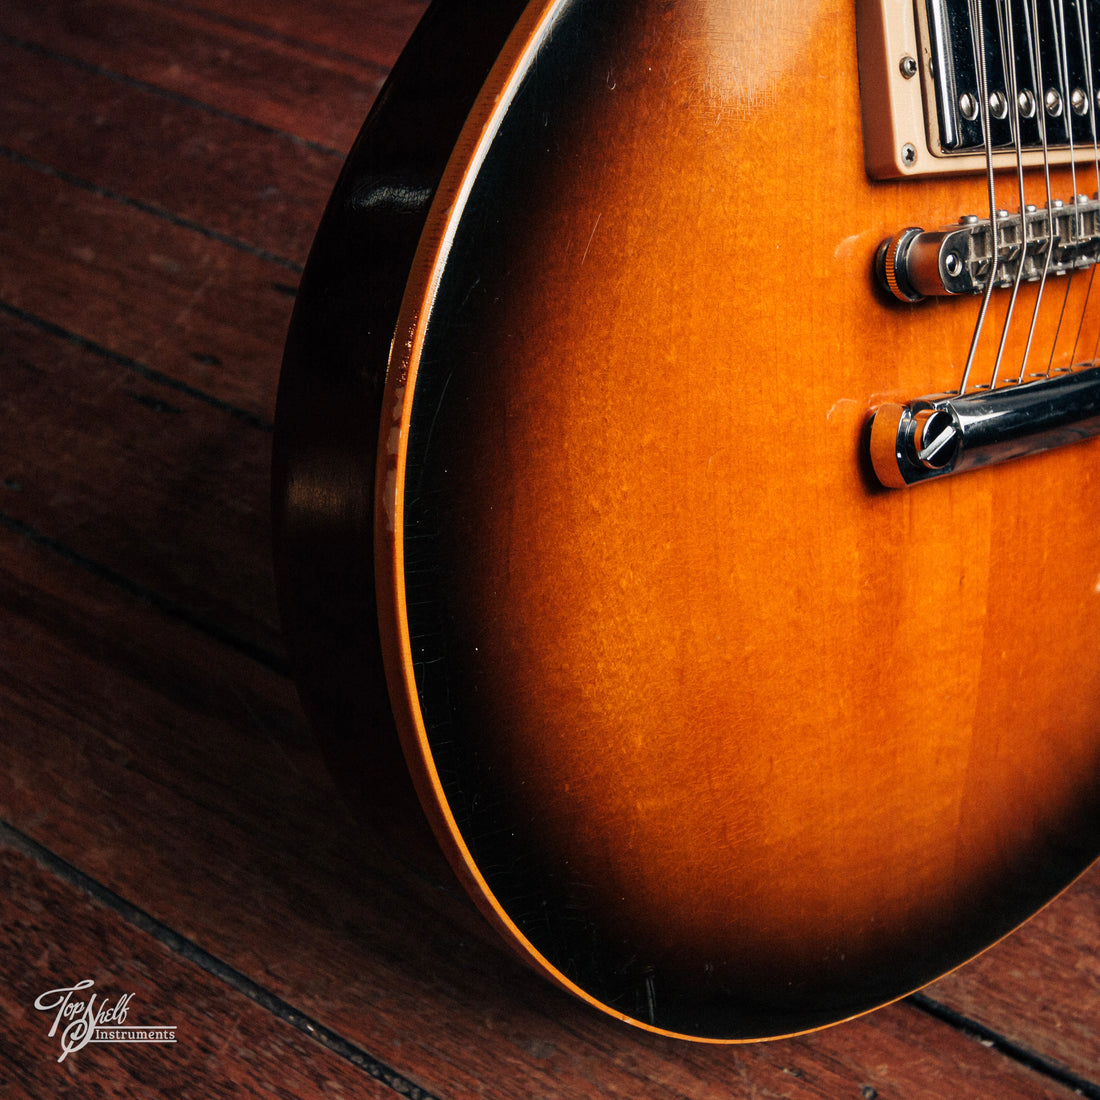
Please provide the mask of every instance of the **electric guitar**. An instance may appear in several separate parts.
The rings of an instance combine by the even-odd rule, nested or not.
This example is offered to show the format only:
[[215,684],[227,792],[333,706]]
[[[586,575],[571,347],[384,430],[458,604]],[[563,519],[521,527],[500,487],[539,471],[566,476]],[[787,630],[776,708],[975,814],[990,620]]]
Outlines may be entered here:
[[661,1033],[723,1042],[789,1035],[858,1015],[929,983],[1011,931],[1077,877],[1100,852],[1100,446],[1100,319],[1097,121],[1100,86],[1100,4],[1085,0],[830,0],[501,0],[491,5],[439,0],[426,16],[364,126],[327,210],[302,283],[280,385],[273,484],[281,604],[302,695],[341,774],[385,827],[412,787],[451,867],[507,941],[539,971],[607,1013]]

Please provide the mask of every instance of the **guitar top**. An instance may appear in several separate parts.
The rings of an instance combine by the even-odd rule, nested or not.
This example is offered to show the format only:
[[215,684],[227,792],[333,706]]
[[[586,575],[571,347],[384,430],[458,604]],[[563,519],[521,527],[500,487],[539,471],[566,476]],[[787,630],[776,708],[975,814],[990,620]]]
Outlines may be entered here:
[[459,879],[508,941],[535,968],[604,1011],[661,1033],[723,1042],[789,1035],[861,1014],[930,982],[1009,932],[1069,884],[1100,853],[1100,442],[1100,287],[1091,287],[1100,234],[1092,56],[1094,4],[916,3],[899,19],[878,1],[789,0],[766,6],[727,0],[538,0],[483,13],[455,0],[434,5],[366,125],[322,224],[288,341],[276,436],[276,537],[283,609],[305,702],[382,820],[400,796],[378,665],[383,664],[401,747],[423,810]]

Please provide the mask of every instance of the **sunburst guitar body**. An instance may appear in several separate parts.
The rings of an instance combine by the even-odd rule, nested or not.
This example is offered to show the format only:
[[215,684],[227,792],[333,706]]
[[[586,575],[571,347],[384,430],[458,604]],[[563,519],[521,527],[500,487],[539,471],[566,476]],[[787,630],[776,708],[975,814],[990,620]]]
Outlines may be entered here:
[[[1100,286],[1091,290],[1098,217],[1091,45],[1100,4],[851,4],[837,0],[542,0],[486,6],[442,0],[430,10],[364,127],[317,236],[288,342],[276,432],[275,517],[282,605],[303,695],[343,773],[384,824],[397,812],[403,766],[456,875],[507,940],[539,971],[608,1013],[662,1033],[725,1042],[787,1035],[850,1018],[929,983],[1011,931],[1078,876],[1100,852],[1100,451],[1094,365],[1100,328]],[[1017,65],[997,68],[997,47],[1010,33]],[[987,49],[966,51],[962,26]]]

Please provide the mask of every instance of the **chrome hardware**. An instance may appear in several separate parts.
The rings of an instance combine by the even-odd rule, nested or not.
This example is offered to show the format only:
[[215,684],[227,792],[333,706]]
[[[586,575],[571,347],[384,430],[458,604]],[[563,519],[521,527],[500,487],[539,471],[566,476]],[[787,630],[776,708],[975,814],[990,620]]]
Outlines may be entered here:
[[[989,220],[967,215],[957,224],[928,232],[918,227],[909,227],[880,244],[874,265],[881,285],[901,301],[914,302],[928,296],[974,294],[984,291],[993,268],[992,239]],[[1051,276],[1066,274],[1070,270],[1090,267],[1100,261],[1100,200],[1080,197],[1068,203],[1054,199],[1048,209],[1027,205],[1023,215],[997,211],[998,259],[995,282],[996,287],[1012,286],[1022,265],[1022,280],[1037,281],[1046,269]]]
[[870,434],[870,455],[875,473],[882,486],[899,488],[1035,453],[1100,435],[1100,366],[1090,365],[1030,381],[956,395],[940,395],[921,398],[906,405],[884,404],[874,414]]

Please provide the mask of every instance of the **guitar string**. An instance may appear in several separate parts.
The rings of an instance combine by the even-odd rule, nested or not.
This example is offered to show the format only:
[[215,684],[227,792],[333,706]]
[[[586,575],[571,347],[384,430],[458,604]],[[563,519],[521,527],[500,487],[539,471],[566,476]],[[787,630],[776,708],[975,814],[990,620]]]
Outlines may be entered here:
[[[1064,0],[1057,0],[1057,14],[1055,10],[1055,0],[1050,1],[1058,75],[1058,94],[1062,97],[1061,114],[1064,121],[1069,151],[1069,164],[1071,176],[1073,215],[1077,239],[1081,237],[1080,210],[1076,181],[1075,151],[1071,116],[1072,112],[1064,16]],[[1075,273],[1075,267],[1071,266],[1066,276],[1066,284],[1058,319],[1051,345],[1045,376],[1049,377],[1052,372],[1059,339],[1065,318]]]
[[[1097,110],[1100,106],[1096,96],[1100,95],[1100,90],[1090,92],[1089,98],[1092,110],[1092,141],[1095,146],[1098,140],[1097,129]],[[1100,330],[1098,330],[1096,342],[1092,346],[1092,358],[1089,362],[1096,363],[1100,351]],[[1100,205],[1100,152],[1097,152],[1096,158],[1097,170],[1097,204]],[[1090,60],[1092,47],[1087,37],[1086,44],[1089,48],[1089,54]],[[1096,216],[1098,227],[1100,227],[1100,209]],[[1086,6],[1086,25],[1088,25],[1088,10]],[[1092,77],[1092,67],[1090,63],[1089,68],[1089,76]],[[1093,264],[1092,272],[1096,275],[1096,265]],[[1089,285],[1090,294],[1092,285],[1090,280]],[[1086,298],[1086,306],[1088,306],[1088,299]]]
[[989,274],[972,337],[958,393],[965,394],[988,310],[999,266],[999,230],[997,222],[992,150],[991,129],[988,116],[988,84],[985,51],[985,36],[981,0],[968,0],[971,26],[977,29],[976,39],[972,38],[978,83],[978,103],[977,117],[981,125],[985,147],[987,186],[990,212],[991,262]]
[[[1090,106],[1092,110],[1094,147],[1098,141],[1097,109],[1100,105],[1095,96],[1100,95],[1100,90],[1092,90],[1090,94]],[[1097,201],[1100,205],[1100,151],[1096,151],[1097,190]],[[1096,363],[1100,350],[1100,329],[1098,331],[1090,362]],[[1092,78],[1091,55],[1091,44],[1089,35],[1086,39],[1086,45],[1089,50],[1089,77]],[[1095,216],[1097,224],[1100,228],[1100,209]],[[1086,6],[1086,28],[1087,26],[1087,4]],[[1089,300],[1086,297],[1086,308]],[[1090,294],[1092,284],[1090,279]],[[1093,270],[1095,274],[1095,263]]]
[[1029,0],[1029,47],[1027,52],[1032,86],[1034,90],[1036,120],[1039,131],[1043,162],[1046,203],[1047,237],[1043,266],[1036,294],[1028,335],[1020,362],[1020,372],[1016,382],[1021,384],[1026,376],[1045,290],[1048,281],[1055,237],[1050,167],[1049,142],[1046,125],[1045,99],[1043,90],[1045,83],[1040,45],[1041,41],[1038,0]]
[[1000,57],[1007,95],[1006,111],[1016,157],[1020,226],[1019,258],[989,386],[995,390],[1024,273],[1028,244],[1028,231],[1023,160],[1023,148],[1018,115],[1018,89],[1015,64],[1015,44],[1011,0],[997,0]]
[[[1057,74],[1048,109],[1040,41],[1038,0],[1031,0],[1028,63],[1037,93],[1035,107],[1043,155],[1047,221],[1047,247],[1026,343],[1015,384],[1025,379],[1041,303],[1051,266],[1055,243],[1054,206],[1050,180],[1049,141],[1045,115],[1061,116],[1065,127],[1072,187],[1072,214],[1077,242],[1084,238],[1083,217],[1077,180],[1073,117],[1074,112],[1064,0],[1050,0],[1049,6]],[[972,42],[978,80],[978,117],[985,145],[991,252],[988,280],[971,341],[959,393],[966,393],[1000,264],[1000,242],[992,158],[992,127],[984,20],[981,0],[969,0],[971,26],[978,31]],[[1015,48],[1011,0],[997,0],[998,52],[1010,99],[1010,128],[1017,159],[1017,178],[1020,200],[1020,257],[989,386],[994,389],[999,375],[1022,276],[1027,249],[1027,207],[1024,189],[1021,134],[1016,113],[1020,106],[1015,70]],[[1087,7],[1074,0],[1087,89],[1087,110],[1092,136],[1098,203],[1100,199],[1100,149],[1096,121],[1096,97],[1092,69]],[[1070,266],[1044,375],[1050,377],[1071,295],[1076,265]],[[1071,356],[1074,361],[1095,279],[1095,264],[1091,268]],[[1093,358],[1099,353],[1100,336],[1098,332]]]
[[[1088,109],[1087,115],[1091,132],[1097,201],[1100,202],[1100,144],[1097,133],[1095,86],[1092,64],[1091,35],[1087,2],[1076,0],[1075,8],[1082,47]],[[1077,355],[1095,282],[1096,266],[1095,262],[1090,265],[1090,272],[1077,332],[1071,356],[1071,365],[1079,362]],[[1099,215],[1094,211],[1093,216],[1094,227]],[[1092,359],[1096,357],[1095,346]]]
[[[1095,231],[1100,227],[1100,118],[1098,114],[1100,103],[1097,98],[1100,92],[1096,85],[1095,71],[1093,67],[1092,35],[1088,12],[1088,2],[1083,4],[1083,34],[1085,46],[1087,89],[1089,97],[1089,114],[1094,153],[1094,179],[1096,186],[1095,196],[1098,206],[1093,216],[1094,234],[1094,242],[1097,235]],[[1095,280],[1096,266],[1095,257],[1090,274],[1089,286],[1082,312],[1082,328],[1087,313]],[[1087,362],[1095,364],[1100,346],[1100,328],[1098,330],[1091,357]]]

